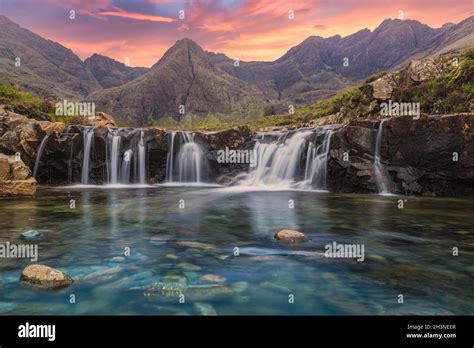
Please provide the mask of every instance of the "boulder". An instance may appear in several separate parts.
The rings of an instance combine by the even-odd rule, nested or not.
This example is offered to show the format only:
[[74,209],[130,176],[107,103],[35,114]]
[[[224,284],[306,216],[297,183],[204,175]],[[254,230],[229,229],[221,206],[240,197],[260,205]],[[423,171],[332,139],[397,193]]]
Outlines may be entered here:
[[305,236],[306,235],[301,232],[296,231],[294,230],[284,229],[277,232],[274,237],[278,240],[284,242],[294,243],[301,242],[305,242],[309,240],[309,238]]
[[60,271],[47,266],[38,264],[34,264],[26,267],[22,272],[19,280],[30,285],[47,290],[52,290],[64,288],[72,284],[73,282],[72,278],[68,275]]
[[0,196],[18,196],[33,195],[36,191],[36,180],[32,175],[31,171],[23,162],[19,156],[10,155],[10,156],[0,153]]

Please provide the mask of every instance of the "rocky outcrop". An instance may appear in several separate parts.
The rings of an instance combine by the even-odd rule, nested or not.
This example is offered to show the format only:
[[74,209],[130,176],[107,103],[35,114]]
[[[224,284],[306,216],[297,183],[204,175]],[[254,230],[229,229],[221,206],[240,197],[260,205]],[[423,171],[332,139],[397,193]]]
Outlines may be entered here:
[[31,171],[23,162],[19,156],[11,155],[10,156],[0,153],[0,196],[26,196],[33,195],[36,191],[36,182],[35,178],[31,176]]
[[34,264],[27,267],[21,272],[20,280],[26,284],[46,290],[55,290],[67,287],[73,283],[72,278],[68,275],[60,271],[47,266],[38,264]]
[[[389,180],[391,193],[436,196],[462,196],[474,194],[474,137],[472,131],[474,127],[474,114],[460,114],[454,115],[423,117],[417,120],[410,117],[393,117],[384,122],[382,134],[380,156]],[[330,154],[328,164],[328,186],[331,191],[368,193],[377,191],[377,186],[374,180],[374,158],[375,144],[380,121],[352,121],[345,127],[335,132],[332,137]]]

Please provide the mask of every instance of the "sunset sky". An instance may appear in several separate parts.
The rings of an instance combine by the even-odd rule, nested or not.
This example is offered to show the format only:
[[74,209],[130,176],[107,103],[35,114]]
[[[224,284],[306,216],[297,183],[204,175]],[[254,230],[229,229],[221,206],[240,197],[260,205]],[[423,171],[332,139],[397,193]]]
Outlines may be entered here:
[[[456,23],[474,14],[472,0],[320,0],[124,0],[0,0],[0,13],[26,28],[48,39],[54,40],[71,49],[83,59],[94,53],[99,53],[123,62],[129,57],[132,66],[152,66],[176,40],[187,37],[193,39],[206,50],[224,53],[230,57],[242,60],[274,60],[312,34],[327,37],[338,34],[346,36],[364,28],[375,29],[385,18],[396,18],[401,14],[407,19],[414,19],[434,27],[450,22]],[[76,11],[76,19],[70,20],[70,10]],[[185,19],[179,19],[180,10],[184,10]],[[294,19],[288,18],[291,10],[294,14]]]

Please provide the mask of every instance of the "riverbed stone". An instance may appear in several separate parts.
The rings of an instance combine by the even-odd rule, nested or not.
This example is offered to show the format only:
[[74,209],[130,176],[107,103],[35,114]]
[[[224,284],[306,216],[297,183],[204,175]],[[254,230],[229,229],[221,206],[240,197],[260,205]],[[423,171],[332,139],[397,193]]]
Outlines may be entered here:
[[20,278],[21,281],[30,285],[49,290],[64,288],[72,284],[73,282],[72,278],[68,275],[58,270],[52,268],[48,266],[38,264],[34,264],[27,267],[22,271]]
[[39,238],[41,234],[39,231],[35,230],[29,230],[22,233],[21,234],[21,239],[26,240],[33,240]]
[[219,283],[224,282],[225,282],[226,278],[222,276],[213,274],[206,274],[202,276],[200,278],[202,281],[215,282]]
[[207,316],[213,316],[217,315],[217,313],[213,306],[211,304],[207,303],[196,302],[193,307],[194,307],[195,311],[200,315]]
[[305,242],[309,240],[309,239],[304,233],[297,231],[288,229],[284,229],[277,232],[274,237],[278,240],[284,242],[292,243]]

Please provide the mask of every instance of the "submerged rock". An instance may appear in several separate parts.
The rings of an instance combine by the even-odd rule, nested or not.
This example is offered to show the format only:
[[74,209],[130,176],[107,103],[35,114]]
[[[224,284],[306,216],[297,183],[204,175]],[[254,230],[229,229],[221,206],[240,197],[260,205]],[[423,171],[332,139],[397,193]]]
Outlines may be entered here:
[[202,303],[198,302],[194,304],[194,308],[196,312],[200,315],[209,316],[211,315],[214,316],[218,314],[212,305],[207,303]]
[[21,234],[21,239],[26,240],[31,240],[39,238],[41,234],[39,231],[35,230],[29,230],[22,233]]
[[27,267],[23,270],[20,277],[20,281],[24,282],[28,284],[48,290],[64,288],[72,284],[73,282],[72,278],[68,275],[60,271],[44,265],[36,264]]
[[223,282],[225,282],[226,278],[225,277],[213,274],[206,274],[199,278],[203,281],[214,282],[218,283]]
[[232,289],[226,286],[221,284],[199,285],[188,285],[180,283],[171,283],[157,282],[139,289],[145,290],[143,295],[147,296],[178,297],[182,295],[192,300],[206,300],[218,297],[232,293]]
[[274,237],[278,240],[284,242],[294,243],[301,242],[305,242],[309,240],[309,238],[305,236],[302,232],[295,231],[295,230],[284,229],[277,232]]

